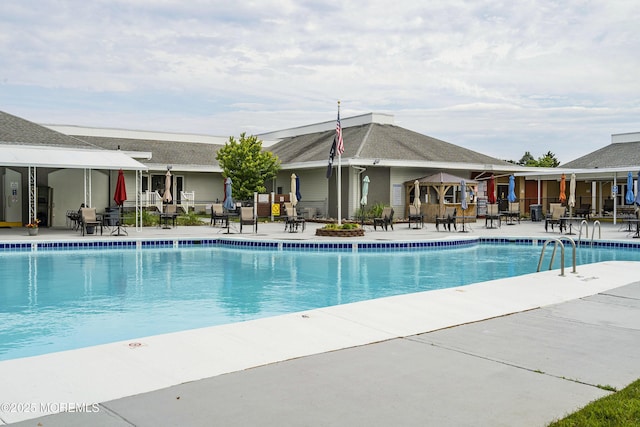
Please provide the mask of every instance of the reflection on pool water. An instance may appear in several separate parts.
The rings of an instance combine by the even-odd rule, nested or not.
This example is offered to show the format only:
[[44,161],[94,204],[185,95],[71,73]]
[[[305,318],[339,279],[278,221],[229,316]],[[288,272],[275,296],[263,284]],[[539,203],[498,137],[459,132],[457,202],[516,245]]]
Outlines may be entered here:
[[[220,248],[216,247],[149,249],[55,251],[27,253],[0,253],[3,278],[0,288],[0,360],[29,356],[164,333],[236,322],[298,311],[389,296],[451,287],[535,272],[541,247],[479,243],[444,249],[385,252],[303,252]],[[633,249],[578,248],[577,264],[614,260],[640,260],[640,251]],[[565,261],[569,265],[571,255]]]

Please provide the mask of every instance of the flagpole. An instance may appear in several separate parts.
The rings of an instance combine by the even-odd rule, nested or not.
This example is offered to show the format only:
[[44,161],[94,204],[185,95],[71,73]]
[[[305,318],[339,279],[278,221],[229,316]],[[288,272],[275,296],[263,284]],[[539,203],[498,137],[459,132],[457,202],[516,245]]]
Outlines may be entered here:
[[[337,188],[338,186],[337,197],[338,197],[337,204],[338,225],[341,225],[341,169],[341,153],[339,149],[338,151],[338,161]],[[340,108],[340,102],[339,99],[337,103],[338,105],[338,116],[339,118]]]
[[338,158],[338,173],[337,177],[338,195],[338,225],[341,225],[341,155],[339,155]]

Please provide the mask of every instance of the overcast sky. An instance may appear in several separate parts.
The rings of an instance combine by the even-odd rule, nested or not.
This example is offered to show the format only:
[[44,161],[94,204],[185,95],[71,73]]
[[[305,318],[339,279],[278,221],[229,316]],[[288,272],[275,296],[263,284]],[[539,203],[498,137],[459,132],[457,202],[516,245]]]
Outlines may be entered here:
[[373,112],[393,113],[397,125],[499,158],[518,161],[527,150],[536,158],[551,150],[564,163],[609,144],[613,133],[640,132],[640,0],[484,1],[354,0],[257,0],[253,1],[157,0],[4,0],[0,7],[0,110],[40,123],[199,133],[224,136],[266,132],[336,119],[337,100],[341,100],[341,117]]

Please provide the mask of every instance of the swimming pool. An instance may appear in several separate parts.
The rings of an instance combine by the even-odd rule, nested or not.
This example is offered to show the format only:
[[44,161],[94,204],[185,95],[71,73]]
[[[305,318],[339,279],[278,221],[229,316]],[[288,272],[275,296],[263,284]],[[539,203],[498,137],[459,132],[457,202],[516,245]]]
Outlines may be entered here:
[[[268,249],[238,249],[215,246],[191,247],[161,247],[145,249],[76,250],[23,252],[0,252],[0,264],[4,277],[0,292],[0,360],[29,356],[164,333],[242,321],[315,308],[462,285],[530,273],[536,270],[540,246],[475,242],[464,242],[458,246],[399,251],[364,251],[356,252],[288,251]],[[577,252],[578,264],[615,260],[640,260],[640,251],[633,249],[580,247]]]

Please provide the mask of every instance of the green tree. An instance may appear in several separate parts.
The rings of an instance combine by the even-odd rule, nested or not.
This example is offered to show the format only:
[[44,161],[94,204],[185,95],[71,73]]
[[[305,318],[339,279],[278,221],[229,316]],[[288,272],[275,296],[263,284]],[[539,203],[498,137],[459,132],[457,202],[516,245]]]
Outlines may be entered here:
[[549,150],[546,154],[538,159],[537,166],[542,167],[558,167],[560,164],[559,160],[555,157],[555,154],[550,151]]
[[522,158],[517,162],[512,162],[522,166],[533,167],[558,167],[560,163],[553,152],[549,151],[544,155],[535,160],[529,151],[526,151]]
[[522,158],[516,163],[523,166],[535,166],[535,165],[531,163],[535,163],[535,159],[534,158],[529,151],[526,151]]
[[243,200],[253,199],[253,192],[262,193],[266,192],[265,182],[275,177],[280,169],[280,161],[272,152],[262,151],[262,142],[255,136],[242,133],[237,141],[232,135],[226,145],[218,150],[216,157],[223,171],[223,176],[232,178],[232,190],[234,199]]

